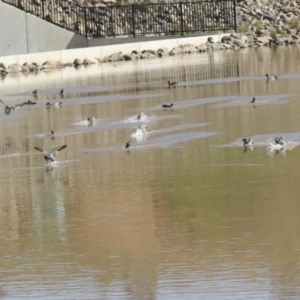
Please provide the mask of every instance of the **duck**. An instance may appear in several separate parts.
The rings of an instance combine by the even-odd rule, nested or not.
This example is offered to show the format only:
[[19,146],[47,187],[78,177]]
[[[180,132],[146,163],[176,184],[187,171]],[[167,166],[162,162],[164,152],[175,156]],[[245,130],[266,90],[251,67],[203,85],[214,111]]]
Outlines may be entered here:
[[52,106],[55,107],[60,107],[62,103],[61,101],[53,103],[52,104],[49,102],[46,103],[46,107],[48,108]]
[[269,76],[268,74],[264,75],[267,77],[267,80],[277,80],[278,76],[276,75]]
[[39,147],[33,147],[37,150],[43,153],[44,154],[44,158],[47,164],[52,164],[50,163],[56,162],[56,156],[58,152],[66,148],[67,146],[68,145],[64,145],[52,149],[50,153],[49,153],[41,148]]
[[64,89],[61,89],[59,94],[62,95],[64,94]]
[[177,82],[172,82],[168,81],[168,86],[171,87],[169,86],[173,86],[177,85]]
[[125,148],[129,148],[131,145],[131,143],[130,145],[131,141],[129,141],[125,144]]
[[145,134],[148,132],[146,130],[147,126],[145,125],[141,125],[138,127],[138,131],[136,132],[140,131],[140,133]]
[[37,95],[37,90],[36,88],[33,92],[32,90],[32,94],[35,96]]
[[285,144],[284,137],[282,136],[278,137],[275,137],[274,142],[275,140],[275,144],[282,145],[283,146]]
[[27,105],[34,105],[37,103],[30,100],[28,100],[28,101],[24,103]]
[[256,101],[255,97],[253,97],[252,101],[249,103],[255,103]]
[[87,118],[88,126],[92,126],[95,122],[96,118],[93,116],[88,116]]
[[243,138],[242,141],[244,142],[244,146],[246,147],[249,146],[253,146],[254,142],[253,144],[253,140],[250,136],[249,138]]
[[0,102],[4,104],[5,105],[5,109],[4,111],[6,115],[8,115],[12,112],[11,111],[21,107],[26,104],[26,102],[20,103],[13,106],[9,106],[0,99]]
[[136,120],[140,120],[141,116],[141,114],[138,114],[136,118],[138,119]]
[[172,108],[173,104],[173,103],[169,104],[163,104],[162,107],[165,108]]

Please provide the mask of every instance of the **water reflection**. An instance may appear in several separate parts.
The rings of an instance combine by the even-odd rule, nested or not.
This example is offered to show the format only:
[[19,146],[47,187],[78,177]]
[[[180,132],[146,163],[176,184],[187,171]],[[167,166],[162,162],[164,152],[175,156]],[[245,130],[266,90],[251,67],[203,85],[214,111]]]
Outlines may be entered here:
[[[105,64],[88,68],[56,70],[23,76],[6,77],[0,81],[3,101],[14,104],[29,100],[36,101],[35,105],[22,107],[9,115],[0,114],[1,165],[0,242],[0,267],[3,273],[0,296],[6,299],[190,299],[299,298],[299,276],[298,267],[300,260],[299,219],[299,117],[299,66],[295,62],[299,57],[298,46],[287,47],[247,49],[236,52],[214,52],[201,55],[195,54],[148,61],[118,62],[115,67]],[[268,155],[268,140],[281,135],[295,144],[286,155]],[[41,155],[34,147],[50,150],[61,145],[69,145],[59,155],[59,164],[46,167]],[[246,136],[254,139],[253,151],[245,152],[241,139]],[[142,140],[132,138],[138,127],[144,124],[147,128]],[[281,75],[277,81],[268,83],[263,75],[267,72]],[[46,102],[63,101],[60,109],[46,109]],[[174,103],[173,110],[163,111],[162,103]],[[177,81],[179,85],[168,89],[167,80]],[[129,154],[123,146],[132,139]],[[95,122],[89,127],[88,116],[95,116]],[[250,102],[254,96],[257,100],[255,110]],[[36,98],[31,94],[34,89],[38,90]],[[64,88],[63,98],[58,92]]]

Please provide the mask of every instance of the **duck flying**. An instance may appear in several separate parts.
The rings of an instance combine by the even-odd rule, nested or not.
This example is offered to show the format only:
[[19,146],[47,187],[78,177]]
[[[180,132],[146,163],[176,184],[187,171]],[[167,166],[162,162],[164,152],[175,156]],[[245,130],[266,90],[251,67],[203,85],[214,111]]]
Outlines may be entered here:
[[169,86],[173,86],[177,85],[177,82],[172,82],[168,81],[168,86],[171,87]]
[[64,146],[55,147],[57,148],[52,149],[50,153],[49,153],[46,151],[39,147],[33,147],[37,150],[43,153],[44,157],[45,160],[47,164],[49,164],[55,162],[56,162],[56,157],[57,153],[67,147],[67,145],[62,145]]
[[265,75],[267,78],[267,80],[277,80],[278,78],[278,76],[277,75],[273,75],[271,76],[267,74]]
[[27,103],[25,102],[18,104],[17,104],[13,106],[9,106],[0,99],[0,102],[4,104],[5,106],[5,114],[9,115],[11,112],[11,111],[21,107]]
[[165,108],[172,108],[173,104],[173,103],[169,104],[163,104],[162,107]]
[[244,146],[246,147],[249,146],[253,146],[254,142],[253,144],[253,140],[250,136],[249,138],[243,138],[242,141],[244,142]]
[[61,101],[53,103],[52,104],[49,102],[46,103],[46,107],[49,108],[52,106],[55,107],[60,107],[62,103]]

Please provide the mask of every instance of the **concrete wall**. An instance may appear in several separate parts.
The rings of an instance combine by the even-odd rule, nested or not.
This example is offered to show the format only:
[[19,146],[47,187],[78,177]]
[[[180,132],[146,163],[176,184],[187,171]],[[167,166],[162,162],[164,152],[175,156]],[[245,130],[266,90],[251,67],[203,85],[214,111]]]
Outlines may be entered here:
[[86,47],[88,46],[87,41],[85,38],[78,36],[71,32],[58,27],[30,14],[25,13],[22,11],[0,1],[0,34],[1,38],[0,49],[0,56],[31,53],[75,48]]

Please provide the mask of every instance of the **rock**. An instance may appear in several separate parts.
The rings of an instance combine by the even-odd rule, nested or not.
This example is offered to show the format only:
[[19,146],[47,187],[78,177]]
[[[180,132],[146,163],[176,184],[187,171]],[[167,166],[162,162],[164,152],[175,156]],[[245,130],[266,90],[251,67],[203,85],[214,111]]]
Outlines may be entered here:
[[15,73],[22,72],[24,67],[25,68],[27,68],[22,66],[19,64],[16,63],[9,65],[7,68],[8,73]]
[[272,39],[269,35],[268,37],[266,36],[264,37],[257,37],[253,40],[256,42],[260,43],[264,45],[269,45],[270,43],[271,41],[272,43]]
[[107,60],[108,62],[119,61],[123,60],[122,51],[121,52],[115,53],[107,57]]
[[179,47],[174,47],[170,52],[169,54],[171,55],[180,54],[184,52],[182,48],[183,47],[177,46]]
[[123,60],[127,61],[132,60],[132,56],[129,54],[124,54],[123,56]]
[[207,50],[208,49],[206,44],[201,44],[197,46],[199,52],[206,52]]
[[193,45],[185,45],[183,49],[184,52],[187,53],[194,53],[200,51]]
[[84,65],[97,64],[99,63],[99,61],[93,58],[88,58],[86,57],[83,62]]
[[61,68],[62,67],[65,65],[60,62],[56,61],[47,61],[42,64],[43,69]]
[[77,58],[76,58],[73,63],[75,66],[78,66],[83,64],[83,61],[81,59]]
[[241,48],[245,48],[249,46],[243,41],[238,39],[236,39],[233,41],[233,45],[237,46]]
[[157,53],[163,53],[168,54],[169,53],[169,49],[165,47],[161,47],[163,48],[159,48],[157,51]]

